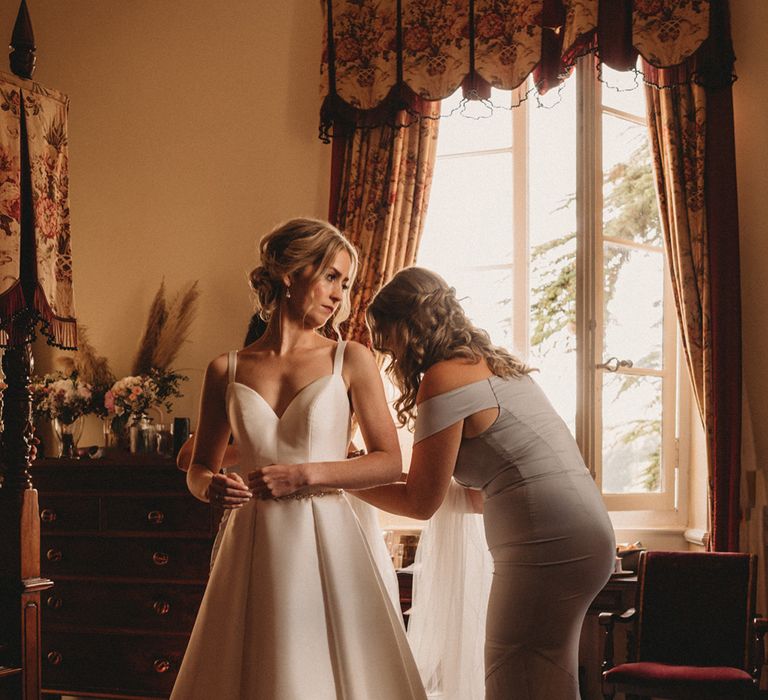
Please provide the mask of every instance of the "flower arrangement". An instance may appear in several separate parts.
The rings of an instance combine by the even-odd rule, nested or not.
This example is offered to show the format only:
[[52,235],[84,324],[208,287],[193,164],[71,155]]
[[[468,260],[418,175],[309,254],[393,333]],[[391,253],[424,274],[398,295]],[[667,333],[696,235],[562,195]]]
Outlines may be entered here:
[[33,411],[35,418],[57,419],[62,423],[67,424],[71,423],[81,416],[92,412],[92,389],[91,385],[79,379],[76,371],[68,375],[61,372],[54,372],[34,379],[31,385]]
[[186,376],[171,370],[161,370],[153,369],[147,374],[126,376],[116,381],[104,394],[103,406],[108,415],[113,415],[126,421],[129,417],[137,420],[147,415],[150,409],[157,407],[162,407],[169,412],[172,408],[172,399],[182,396],[179,386],[181,382],[187,380]]
[[[173,400],[183,396],[179,386],[189,378],[172,369],[171,365],[188,337],[197,308],[199,296],[197,281],[186,284],[167,301],[163,282],[153,300],[148,319],[136,353],[130,375],[117,380],[106,357],[99,355],[89,340],[86,328],[81,324],[78,330],[78,349],[71,355],[61,355],[55,358],[60,370],[35,379],[31,388],[34,418],[54,419],[54,430],[59,431],[58,423],[67,429],[72,429],[72,423],[82,416],[92,414],[101,418],[105,447],[126,446],[129,426],[148,431],[155,429],[149,422],[149,412],[154,409],[160,412],[160,422],[164,424],[163,410],[171,413]],[[81,431],[83,421],[77,421]]]

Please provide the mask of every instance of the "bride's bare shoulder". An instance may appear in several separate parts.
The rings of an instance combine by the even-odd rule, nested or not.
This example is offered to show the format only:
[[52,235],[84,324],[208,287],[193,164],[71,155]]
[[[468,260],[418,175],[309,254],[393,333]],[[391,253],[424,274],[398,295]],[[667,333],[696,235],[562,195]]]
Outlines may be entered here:
[[360,343],[355,341],[348,341],[344,350],[344,374],[348,376],[356,375],[361,373],[367,375],[374,371],[378,374],[378,370],[372,351]]
[[223,375],[227,373],[229,361],[229,353],[222,353],[210,361],[208,365],[207,372],[210,375],[215,377]]

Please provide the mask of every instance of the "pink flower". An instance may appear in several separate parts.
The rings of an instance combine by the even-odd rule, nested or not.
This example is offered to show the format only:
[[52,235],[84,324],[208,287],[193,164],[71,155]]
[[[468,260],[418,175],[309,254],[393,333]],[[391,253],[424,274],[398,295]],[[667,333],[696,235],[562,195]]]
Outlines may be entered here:
[[542,18],[540,6],[530,6],[526,8],[521,17],[522,23],[529,26],[533,25],[537,26],[541,24]]
[[478,38],[487,39],[495,38],[502,34],[504,26],[503,18],[498,13],[492,13],[483,16],[478,23],[476,28]]
[[345,37],[338,42],[335,48],[336,50],[335,55],[337,60],[345,63],[354,61],[359,57],[360,51],[359,43],[351,39]]
[[57,204],[51,199],[47,197],[45,198],[37,198],[35,202],[35,212],[38,225],[47,239],[54,238],[59,234],[59,221]]
[[646,15],[653,15],[658,14],[661,10],[663,5],[662,0],[635,0],[635,9],[638,13]]
[[115,409],[115,397],[112,391],[110,390],[105,393],[104,398],[104,406],[108,412],[112,413]]
[[423,51],[429,46],[430,40],[430,35],[427,30],[420,26],[413,26],[406,29],[404,35],[404,46],[408,51],[415,52],[419,52]]

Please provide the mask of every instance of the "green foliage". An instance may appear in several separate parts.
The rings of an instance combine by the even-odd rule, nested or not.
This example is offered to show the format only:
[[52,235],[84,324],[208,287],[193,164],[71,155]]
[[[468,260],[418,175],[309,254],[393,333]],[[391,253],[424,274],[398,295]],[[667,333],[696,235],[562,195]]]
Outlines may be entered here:
[[[643,144],[631,154],[628,163],[619,163],[606,173],[604,179],[604,237],[620,239],[658,246],[662,243],[650,156],[647,144]],[[533,269],[539,273],[543,282],[532,290],[531,317],[533,322],[531,345],[539,348],[546,354],[546,342],[576,320],[576,232],[569,232],[560,237],[534,247],[531,256]],[[606,301],[613,298],[620,270],[629,258],[629,252],[624,248],[608,245],[604,252]],[[562,202],[557,209],[570,208],[575,202],[575,196],[571,195]],[[566,351],[574,351],[576,347],[569,347]]]
[[[623,240],[654,246],[663,245],[650,153],[647,143],[643,142],[631,154],[627,160],[614,166],[603,177],[603,236],[614,241],[605,243],[603,252],[604,274],[605,323],[610,323],[610,302],[614,297],[621,270],[630,258],[630,250],[616,243]],[[573,333],[562,333],[576,323],[576,232],[569,232],[532,249],[531,264],[542,283],[532,289],[531,320],[531,344],[543,356],[553,351],[574,352]],[[639,419],[630,423],[627,431],[619,438],[624,444],[658,435],[661,429],[660,420]],[[657,447],[651,452],[640,476],[643,488],[651,491],[659,488],[661,455]],[[638,377],[628,374],[623,376],[618,396],[637,385]],[[637,361],[636,366],[657,366],[660,358],[656,351]],[[570,195],[560,203],[558,210],[570,208],[576,201],[575,195]],[[659,399],[657,395],[646,409],[655,409],[650,413],[657,416]]]

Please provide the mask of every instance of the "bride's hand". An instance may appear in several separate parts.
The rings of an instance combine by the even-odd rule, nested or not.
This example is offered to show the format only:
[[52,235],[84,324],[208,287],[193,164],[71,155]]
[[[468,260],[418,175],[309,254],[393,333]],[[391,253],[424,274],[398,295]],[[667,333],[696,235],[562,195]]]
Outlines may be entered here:
[[274,464],[254,470],[248,474],[248,484],[254,494],[263,499],[290,495],[308,484],[305,464]]
[[240,475],[236,473],[227,474],[217,473],[212,478],[206,493],[209,502],[225,509],[232,509],[239,508],[246,504],[251,498],[252,494],[248,487]]

